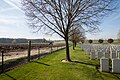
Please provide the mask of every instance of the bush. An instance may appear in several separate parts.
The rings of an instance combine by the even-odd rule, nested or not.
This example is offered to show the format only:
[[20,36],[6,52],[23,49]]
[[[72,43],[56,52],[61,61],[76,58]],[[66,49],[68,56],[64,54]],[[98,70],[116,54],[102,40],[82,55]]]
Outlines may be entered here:
[[98,41],[99,43],[103,43],[105,41],[103,39],[99,39]]
[[93,41],[94,40],[91,40],[87,41],[91,44]]
[[85,41],[86,40],[81,40],[82,45]]
[[109,43],[113,43],[114,40],[112,39],[108,39],[107,42]]

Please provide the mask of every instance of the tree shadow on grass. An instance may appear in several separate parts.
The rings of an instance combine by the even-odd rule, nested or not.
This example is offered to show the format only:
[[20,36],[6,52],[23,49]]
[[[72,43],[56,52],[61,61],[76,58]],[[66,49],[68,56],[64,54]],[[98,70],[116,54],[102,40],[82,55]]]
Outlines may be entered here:
[[4,73],[4,74],[13,80],[18,80],[16,79],[15,78],[11,76],[6,73]]
[[102,77],[103,74],[98,70],[92,75],[96,77],[96,78],[100,78],[101,80],[105,80],[103,76]]
[[[103,80],[105,79],[101,76],[103,75],[106,76],[108,76],[99,71],[99,67],[100,65],[88,63],[76,61],[73,62],[78,63],[88,65],[94,66],[96,68],[96,72],[93,74],[97,76],[95,77],[99,77]],[[119,80],[120,80],[120,76],[116,75],[118,74],[108,72],[106,72],[111,74]],[[110,75],[109,77],[111,77]]]
[[99,65],[97,64],[86,63],[84,62],[74,61],[75,63],[86,64],[84,65],[89,65],[97,67],[99,67]]
[[[101,72],[98,70],[93,75],[96,75],[96,77],[98,77],[101,78],[102,80],[105,80],[104,77],[102,76],[103,74],[104,76],[111,77],[111,78],[114,78],[114,77],[117,78],[117,80],[120,80],[120,77],[116,74],[115,73],[106,72],[106,73],[110,73],[111,75],[113,75],[113,76],[111,76],[109,75],[109,76],[108,75]],[[113,77],[113,76],[115,76]]]
[[[99,69],[99,65],[97,64],[87,63],[85,62],[75,61],[73,62],[83,64],[93,66],[96,68],[95,74],[94,72],[92,76],[95,78],[100,78],[101,80],[105,80],[103,76],[102,77],[103,74],[99,71],[98,67]],[[92,73],[91,72],[91,74],[92,74]]]
[[47,66],[51,66],[49,65],[41,62],[35,61],[33,62],[36,63],[41,64]]
[[99,71],[100,75],[108,76],[108,77],[115,78],[118,80],[120,80],[120,77],[116,74],[118,73],[105,72],[110,74],[114,76],[109,76],[103,73]]
[[117,74],[113,73],[110,73],[113,75],[120,80],[120,78]]

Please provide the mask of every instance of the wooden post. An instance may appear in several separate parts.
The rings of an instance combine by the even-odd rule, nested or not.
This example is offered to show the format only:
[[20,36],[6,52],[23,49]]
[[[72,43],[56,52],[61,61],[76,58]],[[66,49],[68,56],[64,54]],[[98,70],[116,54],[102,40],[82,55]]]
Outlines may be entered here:
[[57,47],[57,52],[58,50],[58,45]]
[[40,59],[40,47],[38,47],[38,59]]
[[51,54],[52,52],[52,44],[51,46]]
[[2,74],[4,71],[4,51],[2,49],[1,53],[2,51]]
[[30,62],[30,58],[31,48],[31,41],[28,41],[28,62]]
[[49,45],[50,49],[50,53],[52,53],[53,42],[50,42]]

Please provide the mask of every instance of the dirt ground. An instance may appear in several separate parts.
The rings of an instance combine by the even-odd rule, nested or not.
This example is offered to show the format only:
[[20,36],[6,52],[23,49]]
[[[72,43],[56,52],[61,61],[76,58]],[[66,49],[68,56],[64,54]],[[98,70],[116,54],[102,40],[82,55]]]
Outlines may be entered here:
[[[27,56],[28,52],[28,50],[23,50],[25,51],[20,51],[12,52],[4,53],[4,61],[12,59],[14,59]],[[51,48],[47,48],[49,47],[45,48],[40,48],[40,50],[36,49],[32,49],[31,51],[31,55],[42,54],[47,52],[51,52]],[[63,47],[61,47],[57,48],[59,47],[55,47],[52,49],[53,51],[61,48]],[[2,62],[2,56],[0,54],[0,62]]]

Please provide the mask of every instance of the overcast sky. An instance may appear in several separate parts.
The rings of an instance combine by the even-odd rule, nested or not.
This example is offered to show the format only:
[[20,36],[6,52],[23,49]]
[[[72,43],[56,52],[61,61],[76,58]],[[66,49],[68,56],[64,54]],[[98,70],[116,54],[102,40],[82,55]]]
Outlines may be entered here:
[[[19,8],[21,7],[20,0],[0,0],[0,38],[22,38],[37,39],[41,38],[52,39],[62,39],[57,35],[46,35],[41,32],[37,33],[33,33],[34,31],[33,29],[29,27],[26,23],[25,14],[24,16],[24,11],[23,11]],[[104,39],[113,38],[117,38],[117,34],[120,29],[120,9],[117,9],[117,11],[111,15],[107,16],[102,22],[102,23],[99,27],[101,30],[101,32],[94,34],[92,34],[86,33],[87,39],[98,39],[102,38]]]

